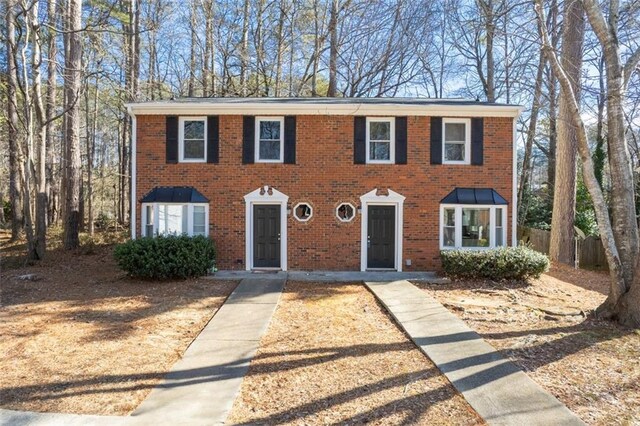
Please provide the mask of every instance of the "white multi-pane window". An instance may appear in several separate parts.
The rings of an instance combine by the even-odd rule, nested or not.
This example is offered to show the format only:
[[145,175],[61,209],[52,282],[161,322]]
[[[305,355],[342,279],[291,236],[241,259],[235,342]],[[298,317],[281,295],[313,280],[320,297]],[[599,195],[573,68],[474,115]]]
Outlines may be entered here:
[[284,121],[283,117],[257,117],[255,121],[256,128],[255,131],[255,162],[283,162],[284,136]]
[[443,164],[470,164],[470,141],[471,137],[470,124],[470,119],[450,118],[443,118]]
[[367,163],[393,163],[395,160],[395,118],[367,118],[366,129],[366,139]]
[[185,204],[163,203],[148,203],[142,205],[142,220],[143,236],[172,235],[181,235],[185,234],[190,236],[201,235],[208,236],[208,219],[209,213],[208,204],[195,204],[191,203]]
[[200,117],[180,117],[179,123],[179,153],[181,162],[202,162],[206,161],[206,118]]
[[500,205],[479,206],[475,205],[441,205],[440,222],[440,248],[445,249],[455,249],[459,248],[472,249],[492,248],[506,245],[506,226],[504,222],[506,215],[506,206]]
[[451,208],[446,208],[448,209],[444,209],[443,226],[443,239],[442,243],[443,247],[455,247],[455,209]]

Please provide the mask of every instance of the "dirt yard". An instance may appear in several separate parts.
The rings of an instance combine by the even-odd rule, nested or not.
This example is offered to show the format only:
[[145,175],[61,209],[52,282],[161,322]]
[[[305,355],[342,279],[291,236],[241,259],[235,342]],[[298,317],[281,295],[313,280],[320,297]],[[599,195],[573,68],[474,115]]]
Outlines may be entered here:
[[272,424],[420,424],[481,424],[482,420],[477,415],[435,367],[397,327],[363,285],[289,282],[269,328],[251,365],[229,418],[229,423]]
[[[129,279],[116,266],[112,256],[112,247],[98,246],[72,253],[54,249],[40,265],[7,270],[7,265],[23,264],[15,255],[20,248],[6,245],[6,237],[3,243],[3,268],[1,276],[0,335],[2,350],[0,354],[0,399],[2,408],[37,411],[123,415],[133,410],[162,378],[233,290],[237,282],[202,279],[172,282],[148,282]],[[34,273],[34,280],[22,280],[17,277]]]
[[587,423],[601,425],[640,425],[640,332],[620,327],[610,322],[604,322],[593,319],[588,314],[605,299],[608,286],[608,275],[601,273],[574,269],[563,265],[557,265],[547,274],[527,285],[504,283],[458,281],[445,285],[418,285],[450,309],[494,346],[520,366],[528,375],[563,402]]

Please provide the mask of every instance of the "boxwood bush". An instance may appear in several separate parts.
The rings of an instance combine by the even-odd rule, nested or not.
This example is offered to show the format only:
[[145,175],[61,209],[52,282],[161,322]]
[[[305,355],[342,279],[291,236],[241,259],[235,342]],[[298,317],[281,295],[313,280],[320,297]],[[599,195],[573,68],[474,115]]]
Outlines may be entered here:
[[505,279],[524,280],[531,278],[536,278],[549,269],[549,259],[545,255],[525,246],[507,247],[485,250],[442,250],[441,255],[443,268],[447,276],[463,278],[483,278],[497,280]]
[[191,237],[185,235],[181,236],[171,236],[145,237],[129,241],[115,247],[114,255],[119,267],[133,277],[155,279],[165,279],[193,277],[206,275],[215,264],[215,248],[212,240],[203,236]]

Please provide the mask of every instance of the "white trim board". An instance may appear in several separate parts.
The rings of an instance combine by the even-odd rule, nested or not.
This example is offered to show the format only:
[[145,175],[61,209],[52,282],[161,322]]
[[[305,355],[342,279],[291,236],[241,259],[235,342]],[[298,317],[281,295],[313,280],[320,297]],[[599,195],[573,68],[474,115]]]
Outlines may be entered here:
[[376,188],[360,197],[361,203],[361,271],[367,271],[367,245],[368,223],[368,205],[390,205],[396,207],[395,219],[396,223],[395,235],[396,239],[395,244],[395,270],[401,273],[402,269],[403,217],[403,204],[406,197],[388,188],[388,195],[378,195],[378,189]]
[[245,270],[249,271],[253,269],[253,205],[280,205],[280,216],[281,224],[280,230],[281,236],[280,247],[280,270],[287,271],[287,204],[289,197],[281,192],[266,185],[249,193],[244,196],[245,204]]
[[269,104],[258,102],[240,102],[232,103],[211,101],[205,102],[182,102],[162,101],[143,103],[132,103],[126,104],[132,114],[143,115],[285,115],[338,115],[361,116],[429,116],[464,117],[517,117],[524,107],[512,105],[434,104],[423,105],[354,103],[348,104],[334,104],[302,102],[289,102],[285,104]]

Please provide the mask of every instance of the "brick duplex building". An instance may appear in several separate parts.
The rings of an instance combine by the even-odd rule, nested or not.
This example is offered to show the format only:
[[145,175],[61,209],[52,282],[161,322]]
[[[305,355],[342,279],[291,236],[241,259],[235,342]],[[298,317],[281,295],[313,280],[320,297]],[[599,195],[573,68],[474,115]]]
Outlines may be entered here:
[[522,108],[518,106],[470,101],[391,98],[189,98],[127,105],[133,118],[132,238],[169,233],[203,234],[214,239],[217,247],[217,266],[222,269],[343,270],[432,270],[440,268],[439,250],[451,248],[481,249],[516,243],[515,148],[515,121]]

